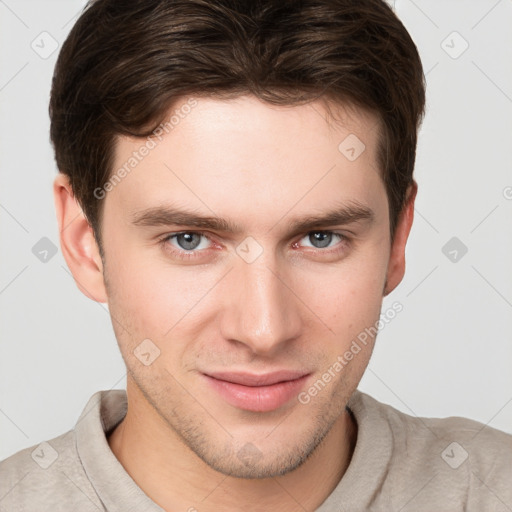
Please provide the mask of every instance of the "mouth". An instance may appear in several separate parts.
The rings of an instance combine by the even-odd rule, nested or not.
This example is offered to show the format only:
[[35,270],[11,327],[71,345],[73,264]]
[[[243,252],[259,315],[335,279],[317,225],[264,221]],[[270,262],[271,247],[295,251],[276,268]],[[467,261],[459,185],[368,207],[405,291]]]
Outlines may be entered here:
[[283,370],[271,373],[256,375],[257,374],[225,372],[202,374],[212,389],[222,397],[229,404],[240,409],[256,412],[267,412],[277,409],[290,401],[293,397],[297,397],[310,374],[301,372]]

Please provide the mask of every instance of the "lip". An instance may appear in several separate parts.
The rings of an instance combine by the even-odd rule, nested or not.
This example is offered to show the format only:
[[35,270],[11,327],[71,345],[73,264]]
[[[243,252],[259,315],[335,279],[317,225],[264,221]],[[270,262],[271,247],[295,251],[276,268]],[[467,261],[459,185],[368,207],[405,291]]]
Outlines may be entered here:
[[257,374],[226,372],[219,372],[207,374],[203,374],[209,384],[226,402],[235,407],[245,410],[257,412],[266,412],[274,410],[282,406],[299,393],[309,375],[303,372],[289,371],[278,371],[270,373],[257,375]]

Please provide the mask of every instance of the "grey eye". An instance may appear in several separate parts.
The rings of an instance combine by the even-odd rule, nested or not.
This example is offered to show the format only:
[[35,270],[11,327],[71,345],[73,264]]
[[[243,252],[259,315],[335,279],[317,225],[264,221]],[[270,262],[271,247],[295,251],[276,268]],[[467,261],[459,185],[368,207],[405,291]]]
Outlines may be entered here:
[[184,232],[186,233],[182,233],[175,235],[176,241],[181,249],[187,250],[191,250],[196,249],[199,245],[201,241],[202,235],[197,233],[190,233]]
[[309,240],[314,247],[319,248],[324,248],[330,245],[332,238],[333,234],[329,232],[323,231],[316,231],[318,232],[313,232],[308,235]]

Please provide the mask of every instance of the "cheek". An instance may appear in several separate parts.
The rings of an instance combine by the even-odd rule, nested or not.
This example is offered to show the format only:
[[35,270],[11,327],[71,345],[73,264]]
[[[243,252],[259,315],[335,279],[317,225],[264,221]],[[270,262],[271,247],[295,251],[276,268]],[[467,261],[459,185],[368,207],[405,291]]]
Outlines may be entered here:
[[[119,251],[117,261],[122,261],[122,265],[112,265],[109,261],[116,261],[113,250],[107,263],[109,306],[112,316],[127,325],[126,329],[135,344],[142,339],[149,338],[163,348],[170,346],[169,341],[187,333],[191,336],[199,330],[204,314],[205,297],[222,275],[217,271],[201,271],[194,267],[180,268],[170,265],[161,255],[157,255],[156,248],[150,258],[147,250],[128,252]],[[126,332],[122,334],[125,341],[127,336]]]
[[133,250],[129,250],[128,246],[111,244],[106,251],[106,261],[105,270],[109,307],[114,327],[119,334],[118,339],[125,344],[136,344],[146,338],[155,339],[159,338],[167,325],[167,330],[171,321],[166,312],[173,311],[173,305],[171,301],[174,295],[171,290],[170,284],[164,279],[157,279],[158,269],[152,264],[141,260]]
[[315,313],[338,335],[343,334],[345,339],[345,335],[356,333],[372,324],[378,319],[382,303],[384,283],[386,276],[387,262],[378,255],[378,251],[373,251],[365,258],[356,256],[336,267],[325,269],[320,272],[303,272],[299,279],[301,295],[308,306]]
[[327,402],[342,407],[347,396],[351,394],[359,382],[370,359],[373,350],[382,303],[382,290],[385,277],[385,265],[376,259],[370,265],[368,260],[366,265],[349,265],[334,272],[326,280],[321,294],[319,284],[312,279],[304,285],[311,308],[332,332],[328,333],[320,322],[316,322],[316,331],[326,333],[322,338],[321,361],[318,378],[328,387],[329,391],[318,399],[318,408]]

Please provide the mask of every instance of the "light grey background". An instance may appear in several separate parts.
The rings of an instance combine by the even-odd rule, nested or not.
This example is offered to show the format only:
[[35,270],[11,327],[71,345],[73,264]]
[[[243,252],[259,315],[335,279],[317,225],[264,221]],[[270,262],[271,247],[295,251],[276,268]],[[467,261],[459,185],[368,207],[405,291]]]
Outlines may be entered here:
[[[512,0],[487,1],[401,0],[394,7],[420,49],[428,82],[427,115],[420,134],[416,171],[419,187],[414,224],[407,249],[408,267],[402,285],[384,300],[383,312],[398,300],[404,309],[379,333],[376,349],[359,389],[412,415],[438,417],[453,415],[469,417],[512,433],[512,30]],[[1,344],[0,355],[0,460],[20,449],[58,435],[72,428],[90,395],[101,389],[124,388],[126,374],[106,308],[85,298],[78,290],[59,251],[43,263],[33,252],[33,247],[45,236],[58,247],[58,233],[52,197],[52,182],[56,171],[49,139],[48,101],[51,77],[58,50],[49,55],[54,45],[62,43],[85,2],[78,0],[0,0],[0,243],[1,250],[0,285]],[[442,247],[456,236],[455,246]],[[468,249],[462,256],[461,243]],[[44,256],[38,245],[35,253]]]

